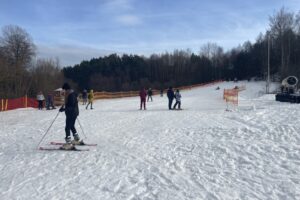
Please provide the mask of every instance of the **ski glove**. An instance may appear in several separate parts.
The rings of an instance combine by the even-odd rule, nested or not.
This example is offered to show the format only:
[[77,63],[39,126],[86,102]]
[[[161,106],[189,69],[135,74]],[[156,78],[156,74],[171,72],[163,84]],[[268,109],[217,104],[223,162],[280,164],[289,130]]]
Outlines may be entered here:
[[59,110],[59,112],[64,112],[65,110],[64,106],[63,108],[62,106]]

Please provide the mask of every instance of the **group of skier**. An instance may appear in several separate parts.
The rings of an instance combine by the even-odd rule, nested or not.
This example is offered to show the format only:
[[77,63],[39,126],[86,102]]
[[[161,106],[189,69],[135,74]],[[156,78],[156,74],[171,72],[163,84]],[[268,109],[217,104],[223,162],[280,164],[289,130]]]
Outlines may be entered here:
[[[169,110],[174,110],[178,105],[178,109],[181,110],[181,95],[179,91],[179,89],[178,88],[174,94],[174,92],[172,87],[169,87],[168,91],[167,92],[167,96],[169,101],[168,106]],[[149,88],[147,92],[145,88],[142,88],[139,93],[140,99],[140,110],[144,109],[145,111],[146,109],[146,98],[148,94],[148,98],[147,100],[148,102],[150,98],[152,102],[153,101],[152,96],[153,93],[151,88]],[[173,107],[172,106],[174,98],[176,101]],[[160,95],[161,93],[161,98],[163,95],[163,90],[161,90]]]
[[91,89],[88,94],[87,90],[84,89],[82,93],[82,98],[83,104],[81,105],[86,105],[86,109],[88,109],[89,104],[90,105],[90,109],[93,109],[93,104],[94,94],[92,89]]
[[[75,149],[75,145],[84,143],[80,139],[80,138],[75,127],[75,123],[77,118],[79,114],[78,101],[77,95],[68,83],[64,83],[62,88],[65,92],[65,99],[64,103],[59,110],[59,112],[65,112],[66,117],[65,132],[65,144],[60,148],[67,150],[71,150]],[[181,109],[181,95],[178,88],[174,94],[174,90],[170,86],[167,92],[167,96],[169,101],[168,106],[170,110],[176,109],[177,104],[179,109]],[[147,92],[145,88],[142,88],[139,93],[140,99],[140,108],[142,111],[142,106],[146,111],[146,97],[148,96],[147,101],[153,101],[152,97],[153,93],[150,87]],[[83,90],[82,95],[83,105],[86,105],[87,110],[90,104],[92,110],[94,95],[93,90],[90,90],[88,94],[86,90]],[[177,100],[172,108],[172,104],[174,99]],[[74,140],[71,139],[71,131],[73,136]],[[41,96],[37,97],[42,100]],[[40,92],[39,95],[43,95]],[[162,91],[161,94],[162,97]],[[88,100],[88,105],[87,103]]]
[[53,109],[55,109],[53,98],[53,95],[50,91],[48,94],[46,100],[45,98],[41,90],[37,95],[36,100],[37,98],[38,105],[38,109],[41,110],[43,109],[44,105],[44,100],[46,104],[46,106],[45,104],[47,110],[50,110],[50,108]]

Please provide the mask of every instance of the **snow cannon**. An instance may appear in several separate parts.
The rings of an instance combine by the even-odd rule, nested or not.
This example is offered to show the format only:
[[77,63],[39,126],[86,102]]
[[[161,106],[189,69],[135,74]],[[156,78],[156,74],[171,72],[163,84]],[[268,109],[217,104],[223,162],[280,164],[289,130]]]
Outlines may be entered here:
[[295,92],[297,91],[297,88],[298,81],[297,77],[293,76],[288,76],[282,81],[281,88],[281,92],[276,94],[275,99],[277,100],[275,101],[285,102],[296,103],[300,103],[300,94]]
[[281,88],[282,92],[286,92],[290,94],[292,94],[296,91],[297,87],[298,81],[297,77],[293,76],[289,76],[287,77],[282,81],[282,85]]

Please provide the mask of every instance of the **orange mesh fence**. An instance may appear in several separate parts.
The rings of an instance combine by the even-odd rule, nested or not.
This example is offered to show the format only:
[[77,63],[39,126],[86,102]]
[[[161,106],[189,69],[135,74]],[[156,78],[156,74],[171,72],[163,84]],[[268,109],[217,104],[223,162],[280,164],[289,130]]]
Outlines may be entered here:
[[238,105],[238,94],[239,90],[237,89],[224,89],[223,98],[226,102],[230,102],[236,105]]
[[38,107],[38,103],[37,103],[36,99],[32,98],[28,98],[27,96],[24,97],[12,99],[0,99],[0,111],[13,110],[13,109],[22,108],[31,107],[36,108]]
[[[135,91],[119,92],[107,92],[103,91],[101,92],[94,92],[94,99],[106,99],[115,98],[130,97],[139,96],[139,91]],[[201,87],[213,85],[224,81],[220,80],[217,80],[219,81],[214,81],[212,82],[199,84],[188,86],[184,86],[176,88],[174,89],[185,90],[189,90],[196,87]],[[160,94],[160,90],[153,90],[152,89],[153,95]],[[166,91],[165,89],[164,91]]]

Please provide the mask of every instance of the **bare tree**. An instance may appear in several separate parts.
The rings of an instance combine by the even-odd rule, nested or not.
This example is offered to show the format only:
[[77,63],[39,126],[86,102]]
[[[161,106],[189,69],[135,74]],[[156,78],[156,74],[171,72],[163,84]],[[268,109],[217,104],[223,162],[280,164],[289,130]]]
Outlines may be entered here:
[[58,64],[60,60],[56,59],[54,60],[52,59],[38,59],[36,65],[32,70],[31,77],[32,75],[32,80],[30,88],[31,88],[30,93],[31,96],[35,96],[38,91],[43,91],[44,93],[48,93],[61,86],[62,83],[64,78],[63,75],[62,71]]
[[299,36],[300,34],[300,10],[296,16],[295,23],[295,31]]
[[0,53],[3,61],[7,71],[5,75],[2,76],[7,80],[6,85],[6,89],[9,91],[5,91],[7,97],[17,97],[25,95],[27,88],[28,90],[28,84],[29,74],[27,70],[31,63],[32,59],[35,54],[35,46],[33,43],[31,38],[27,32],[23,29],[17,26],[10,25],[2,28],[2,33],[0,36],[0,47],[1,51]]
[[290,12],[289,12],[283,7],[282,7],[279,12],[275,14],[269,18],[271,31],[271,34],[280,41],[281,55],[281,72],[284,72],[285,68],[289,62],[290,52],[290,34],[294,24],[294,14]]

